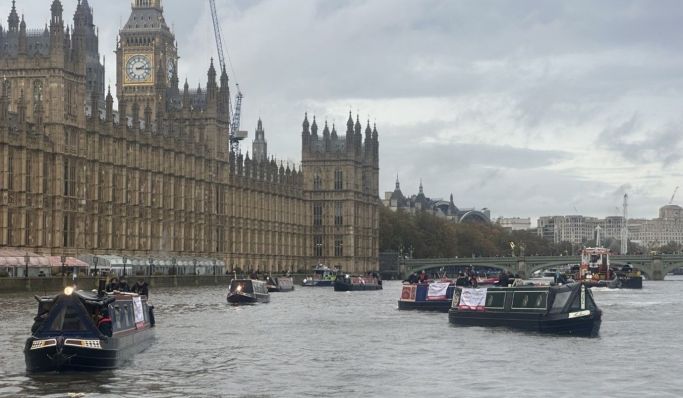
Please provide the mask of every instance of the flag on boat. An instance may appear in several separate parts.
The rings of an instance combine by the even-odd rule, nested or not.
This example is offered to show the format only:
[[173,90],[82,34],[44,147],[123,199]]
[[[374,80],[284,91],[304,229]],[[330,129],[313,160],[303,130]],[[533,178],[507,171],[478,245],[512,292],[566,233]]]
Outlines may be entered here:
[[485,307],[485,304],[487,292],[487,288],[462,288],[462,292],[460,298],[459,309],[484,311]]
[[447,300],[447,290],[450,284],[449,282],[434,282],[429,284],[427,296],[427,300]]

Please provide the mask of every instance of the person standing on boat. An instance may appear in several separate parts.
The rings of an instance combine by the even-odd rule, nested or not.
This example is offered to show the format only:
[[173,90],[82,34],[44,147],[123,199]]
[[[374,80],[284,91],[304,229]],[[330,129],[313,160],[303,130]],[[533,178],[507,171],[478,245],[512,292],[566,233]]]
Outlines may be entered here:
[[112,292],[116,290],[119,290],[119,283],[117,278],[115,277],[110,280],[110,281],[106,286],[105,290],[108,292]]
[[142,296],[148,296],[148,283],[141,279],[138,279],[131,289],[131,292],[137,293]]
[[130,288],[125,278],[122,278],[119,283],[119,290],[122,292],[129,292],[130,290]]
[[426,283],[427,281],[427,275],[425,271],[423,270],[422,270],[419,276],[418,281],[420,283]]

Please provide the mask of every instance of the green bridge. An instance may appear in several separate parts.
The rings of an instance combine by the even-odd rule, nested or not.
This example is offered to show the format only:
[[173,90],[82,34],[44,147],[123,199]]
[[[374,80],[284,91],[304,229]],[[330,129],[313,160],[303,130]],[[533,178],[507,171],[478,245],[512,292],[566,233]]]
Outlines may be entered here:
[[[475,268],[484,267],[496,268],[518,274],[523,277],[529,277],[534,271],[570,264],[580,264],[580,256],[525,256],[523,257],[486,257],[464,258],[416,259],[402,259],[399,264],[401,275],[408,275],[414,272],[433,270],[448,267],[461,267],[470,266]],[[671,255],[610,255],[610,265],[623,265],[628,264],[637,269],[649,280],[663,280],[666,274],[677,268],[683,267],[683,255],[679,254]]]

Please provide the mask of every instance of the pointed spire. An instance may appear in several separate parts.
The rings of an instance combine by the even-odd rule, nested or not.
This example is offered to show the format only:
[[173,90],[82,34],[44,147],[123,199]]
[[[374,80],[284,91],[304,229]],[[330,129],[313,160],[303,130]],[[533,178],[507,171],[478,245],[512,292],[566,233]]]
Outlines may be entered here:
[[18,53],[21,54],[26,54],[27,52],[27,39],[26,24],[24,18],[22,14],[19,33],[18,44]]
[[221,87],[227,87],[229,82],[229,80],[228,76],[226,72],[225,66],[222,67],[222,68],[220,80],[221,84]]
[[400,184],[399,177],[398,173],[397,173],[395,185],[395,189],[398,190],[400,190]]
[[215,81],[216,79],[216,71],[214,65],[214,60],[212,57],[210,61],[210,66],[207,74],[209,82]]
[[189,85],[188,82],[187,77],[184,84],[182,105],[184,109],[190,109],[191,104],[190,103]]
[[111,94],[111,89],[109,85],[107,95],[105,101],[106,105],[106,111],[105,116],[107,121],[111,121],[112,120],[113,108],[113,98]]
[[257,131],[263,131],[262,119],[259,117],[257,124]]
[[328,127],[328,123],[326,120],[325,123],[323,131],[323,136],[329,139],[330,131]]
[[352,133],[354,124],[353,122],[352,113],[353,112],[349,111],[349,118],[347,122],[347,136],[348,134],[348,133]]
[[333,125],[331,135],[332,139],[334,140],[338,139],[338,136],[334,122]]
[[307,113],[306,111],[304,120],[302,124],[304,134],[305,133],[309,133],[309,122],[307,117]]
[[314,115],[313,120],[311,127],[311,131],[313,136],[317,136],[317,132],[318,128],[316,121],[316,117]]
[[18,14],[16,10],[16,1],[12,0],[12,6],[10,14],[8,18],[8,23],[9,31],[14,32],[18,31],[19,25],[19,18]]
[[422,179],[420,179],[419,192],[419,194],[424,195],[423,188]]
[[454,204],[453,194],[451,192],[450,197],[450,204]]

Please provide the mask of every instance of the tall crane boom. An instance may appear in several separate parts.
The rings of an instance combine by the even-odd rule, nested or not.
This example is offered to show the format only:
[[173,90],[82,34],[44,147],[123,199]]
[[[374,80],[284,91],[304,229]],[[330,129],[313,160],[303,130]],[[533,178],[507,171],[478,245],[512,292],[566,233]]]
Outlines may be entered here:
[[674,191],[669,202],[669,204],[672,204],[674,200],[676,194],[679,188],[679,186],[676,186]]
[[223,49],[222,36],[219,23],[216,9],[215,0],[209,0],[212,17],[213,24],[218,56],[221,69],[225,69],[225,59]]
[[[238,84],[236,84],[237,90],[237,95],[235,101],[235,111],[234,109],[232,120],[230,120],[231,103],[228,104],[229,140],[230,151],[235,154],[239,153],[239,141],[246,138],[246,133],[240,131],[241,108],[243,96]],[[223,50],[222,35],[219,24],[215,2],[215,0],[209,0],[213,24],[219,62],[221,70],[226,70],[225,56]]]

